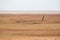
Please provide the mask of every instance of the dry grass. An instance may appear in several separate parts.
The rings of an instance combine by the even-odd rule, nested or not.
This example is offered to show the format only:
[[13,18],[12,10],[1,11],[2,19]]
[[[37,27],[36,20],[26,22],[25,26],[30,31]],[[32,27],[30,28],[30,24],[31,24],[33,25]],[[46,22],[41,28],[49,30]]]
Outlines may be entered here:
[[0,24],[0,29],[4,28],[3,29],[5,28],[8,29],[60,29],[60,24]]
[[0,40],[60,40],[60,37],[35,37],[31,36],[33,37],[29,36],[2,36],[1,35]]
[[[0,40],[60,40],[60,15],[20,15],[16,14],[18,15],[0,15]],[[42,16],[44,16],[44,20],[42,20]]]

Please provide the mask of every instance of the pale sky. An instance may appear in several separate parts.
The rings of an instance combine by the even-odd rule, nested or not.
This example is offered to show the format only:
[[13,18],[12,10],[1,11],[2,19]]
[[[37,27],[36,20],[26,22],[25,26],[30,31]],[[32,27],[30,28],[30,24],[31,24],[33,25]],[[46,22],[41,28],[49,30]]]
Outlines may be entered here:
[[0,11],[60,11],[60,0],[0,0]]

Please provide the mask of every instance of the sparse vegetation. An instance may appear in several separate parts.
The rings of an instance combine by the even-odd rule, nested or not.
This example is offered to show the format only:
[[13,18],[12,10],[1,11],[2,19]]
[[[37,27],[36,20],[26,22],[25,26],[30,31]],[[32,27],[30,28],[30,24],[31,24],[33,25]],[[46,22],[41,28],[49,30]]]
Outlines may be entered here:
[[[49,15],[45,15],[43,16],[43,15],[42,16],[41,15],[11,15],[11,16],[10,15],[7,15],[7,16],[5,15],[5,16],[4,15],[2,16],[2,15],[0,15],[0,40],[44,40],[45,39],[45,40],[49,40],[50,39],[50,40],[55,40],[55,37],[60,37],[60,15],[58,16],[57,15],[52,16],[52,15],[49,16]],[[46,30],[47,28],[48,30]],[[50,36],[48,37],[48,36]],[[43,37],[45,37],[43,38]],[[23,38],[25,38],[23,39]],[[48,38],[50,38],[48,39]],[[56,20],[55,20],[56,19]],[[44,29],[45,29],[45,30]],[[28,38],[27,37],[28,37]],[[53,37],[53,38],[52,37]],[[60,39],[60,38],[59,39]],[[58,40],[58,39],[57,40]]]

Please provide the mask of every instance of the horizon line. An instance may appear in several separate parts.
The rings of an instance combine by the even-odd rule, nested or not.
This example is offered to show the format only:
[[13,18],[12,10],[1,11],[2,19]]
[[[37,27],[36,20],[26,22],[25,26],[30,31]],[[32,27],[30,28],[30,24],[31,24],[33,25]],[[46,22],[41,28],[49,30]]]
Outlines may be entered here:
[[0,11],[0,14],[60,14],[60,11]]

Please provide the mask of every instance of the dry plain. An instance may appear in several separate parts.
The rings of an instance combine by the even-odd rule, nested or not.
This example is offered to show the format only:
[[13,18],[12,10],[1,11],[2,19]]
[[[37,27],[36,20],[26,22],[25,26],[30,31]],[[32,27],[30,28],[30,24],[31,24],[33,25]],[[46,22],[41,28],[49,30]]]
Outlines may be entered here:
[[39,14],[35,15],[23,14],[0,14],[0,40],[60,40],[60,14],[41,14],[37,15]]

